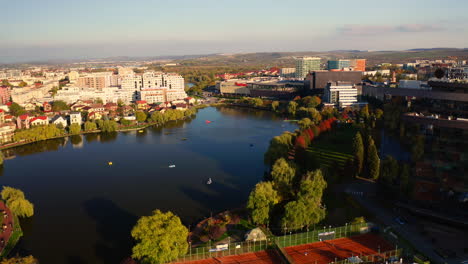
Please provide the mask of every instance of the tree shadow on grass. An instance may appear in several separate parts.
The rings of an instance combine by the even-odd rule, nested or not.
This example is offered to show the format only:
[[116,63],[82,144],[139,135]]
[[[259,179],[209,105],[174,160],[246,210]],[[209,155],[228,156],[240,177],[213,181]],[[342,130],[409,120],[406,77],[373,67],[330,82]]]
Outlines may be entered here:
[[98,197],[87,201],[84,204],[84,209],[89,216],[96,221],[97,229],[97,233],[101,236],[101,240],[95,242],[95,253],[97,257],[103,260],[103,263],[119,263],[123,258],[128,257],[131,253],[131,249],[133,245],[132,239],[130,233],[132,228],[137,222],[137,216],[133,215],[119,207],[112,201],[108,199]]

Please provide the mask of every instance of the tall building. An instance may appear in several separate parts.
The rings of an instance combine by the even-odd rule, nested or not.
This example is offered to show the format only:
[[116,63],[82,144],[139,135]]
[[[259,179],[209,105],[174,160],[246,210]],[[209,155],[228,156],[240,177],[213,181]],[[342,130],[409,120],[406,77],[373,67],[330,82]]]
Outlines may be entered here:
[[345,107],[350,106],[358,102],[357,97],[357,89],[352,83],[346,83],[336,82],[334,83],[329,83],[325,89],[324,94],[324,98],[326,103],[334,104],[339,107]]
[[90,75],[82,77],[77,78],[77,86],[81,88],[91,88],[101,90],[104,88],[117,85],[117,79],[113,74],[112,72],[102,72],[98,73],[94,73]]
[[294,77],[296,70],[296,68],[281,68],[280,71],[280,76],[283,77]]
[[351,60],[351,64],[350,66],[354,68],[354,71],[362,71],[362,72],[366,71],[366,59],[354,59],[356,60]]
[[305,88],[310,90],[314,94],[319,94],[323,93],[324,89],[329,82],[347,82],[355,85],[361,83],[362,73],[357,71],[314,71],[307,75],[305,82]]
[[329,60],[328,63],[328,70],[342,70],[343,68],[347,68],[351,66],[351,61],[349,60],[344,60],[340,59],[338,60]]
[[297,59],[296,60],[296,68],[295,77],[299,79],[304,79],[307,75],[309,72],[314,71],[320,70],[320,63],[321,59],[317,57],[302,57]]

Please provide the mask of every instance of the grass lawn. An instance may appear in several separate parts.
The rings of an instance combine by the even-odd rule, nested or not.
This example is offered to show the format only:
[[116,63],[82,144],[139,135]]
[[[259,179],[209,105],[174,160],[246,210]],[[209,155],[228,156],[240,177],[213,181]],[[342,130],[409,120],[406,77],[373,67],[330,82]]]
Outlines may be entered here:
[[320,166],[327,167],[339,166],[339,167],[343,168],[348,160],[353,159],[352,145],[353,139],[358,129],[352,124],[341,124],[340,127],[337,127],[328,132],[321,135],[311,143],[311,145],[306,151],[313,156],[318,161]]

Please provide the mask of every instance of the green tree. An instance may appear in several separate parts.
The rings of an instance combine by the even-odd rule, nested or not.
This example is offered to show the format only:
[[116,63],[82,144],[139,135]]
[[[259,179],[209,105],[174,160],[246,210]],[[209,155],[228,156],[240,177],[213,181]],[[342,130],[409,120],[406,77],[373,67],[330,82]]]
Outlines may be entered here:
[[298,123],[298,124],[301,130],[307,129],[308,128],[313,124],[311,120],[308,118],[305,118],[301,119]]
[[425,140],[424,136],[420,135],[417,135],[413,141],[413,145],[411,151],[412,156],[412,160],[415,162],[420,160],[422,158],[424,154]]
[[171,212],[164,213],[159,210],[155,210],[151,216],[144,216],[139,219],[136,225],[131,232],[132,237],[138,242],[132,249],[132,257],[136,259],[140,260],[144,263],[164,263],[172,261],[185,254],[188,249],[187,236],[188,238],[188,229],[182,225],[180,218]]
[[59,100],[52,102],[52,110],[55,112],[57,112],[65,110],[69,110],[70,108],[67,104],[66,102]]
[[27,83],[23,81],[21,81],[18,85],[19,87],[23,87],[27,86]]
[[411,169],[409,165],[408,164],[404,164],[401,166],[400,179],[400,189],[404,194],[408,194],[410,190],[410,186]]
[[282,157],[287,157],[287,155],[289,151],[292,146],[293,136],[293,134],[289,132],[286,132],[282,134],[282,135],[274,137],[270,142],[270,143],[269,147],[267,151],[264,155],[264,160],[266,164],[273,165],[274,162],[278,159]]
[[291,162],[285,161],[287,160],[283,158],[279,158],[273,165],[271,174],[274,184],[276,190],[280,193],[283,198],[290,196],[293,190],[293,184],[296,174],[296,165]]
[[14,257],[6,259],[6,258],[1,260],[0,263],[1,264],[39,264],[38,260],[36,259],[32,256],[28,256],[26,257]]
[[0,150],[0,167],[3,165],[4,161],[4,156],[2,152]]
[[367,165],[369,178],[376,180],[378,179],[380,170],[380,161],[375,143],[369,146],[369,148],[367,160]]
[[394,182],[397,177],[398,177],[399,169],[398,161],[393,157],[389,154],[383,161],[382,163],[381,174],[379,178],[380,181],[387,185],[391,186]]
[[26,112],[23,107],[22,107],[18,104],[15,102],[11,102],[13,103],[9,106],[9,110],[12,115],[17,117],[25,113],[27,113]]
[[6,186],[4,186],[0,194],[1,194],[2,200],[6,201],[10,200],[21,199],[25,199],[25,195],[24,195],[23,191],[22,191],[18,189]]
[[352,145],[353,147],[354,161],[356,165],[356,170],[359,175],[362,171],[364,160],[364,147],[362,137],[360,132],[357,132],[353,140],[353,144]]
[[277,192],[273,187],[272,182],[261,182],[256,185],[254,189],[250,194],[248,199],[247,208],[251,210],[252,218],[253,222],[257,224],[266,224],[268,223],[271,211],[274,205],[278,204],[280,202],[280,198]]
[[384,113],[383,110],[382,110],[378,108],[378,109],[375,110],[375,115],[377,119],[381,119],[382,118]]
[[139,122],[143,122],[146,121],[147,117],[146,113],[142,111],[136,111],[135,116],[136,116],[136,120]]
[[108,133],[112,132],[116,132],[118,128],[118,125],[116,121],[112,120],[106,120],[102,122],[102,129],[101,127],[102,132]]
[[79,124],[75,123],[74,123],[70,125],[69,128],[69,133],[72,134],[79,134],[81,131],[81,126]]
[[295,115],[296,114],[296,110],[298,105],[296,102],[292,101],[291,100],[288,104],[287,108],[287,112],[292,115]]
[[84,125],[85,131],[92,131],[97,130],[97,126],[95,122],[87,121],[86,121]]
[[1,192],[2,199],[6,201],[6,205],[10,208],[13,213],[20,217],[31,217],[34,213],[34,208],[33,204],[26,199],[23,192],[21,190],[6,186],[4,186]]
[[25,199],[9,199],[6,204],[11,210],[13,212],[19,217],[30,217],[34,215],[34,207],[32,203]]
[[328,186],[323,177],[323,174],[321,170],[314,170],[306,173],[302,182],[297,196],[297,200],[289,202],[285,207],[285,214],[281,221],[282,226],[292,230],[299,229],[305,226],[313,225],[319,222],[325,218],[326,212],[324,206],[322,206],[322,198],[324,189]]
[[277,101],[273,101],[271,104],[271,109],[276,112],[277,111],[279,106],[279,102]]

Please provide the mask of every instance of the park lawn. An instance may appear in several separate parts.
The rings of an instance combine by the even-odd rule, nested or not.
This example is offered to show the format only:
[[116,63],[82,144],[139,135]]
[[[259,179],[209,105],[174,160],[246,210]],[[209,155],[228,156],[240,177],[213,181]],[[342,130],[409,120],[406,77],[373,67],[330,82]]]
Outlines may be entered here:
[[358,129],[352,124],[339,124],[338,126],[314,139],[307,150],[319,163],[322,167],[332,167],[337,166],[342,168],[346,165],[347,161],[353,159],[352,145],[353,139]]

